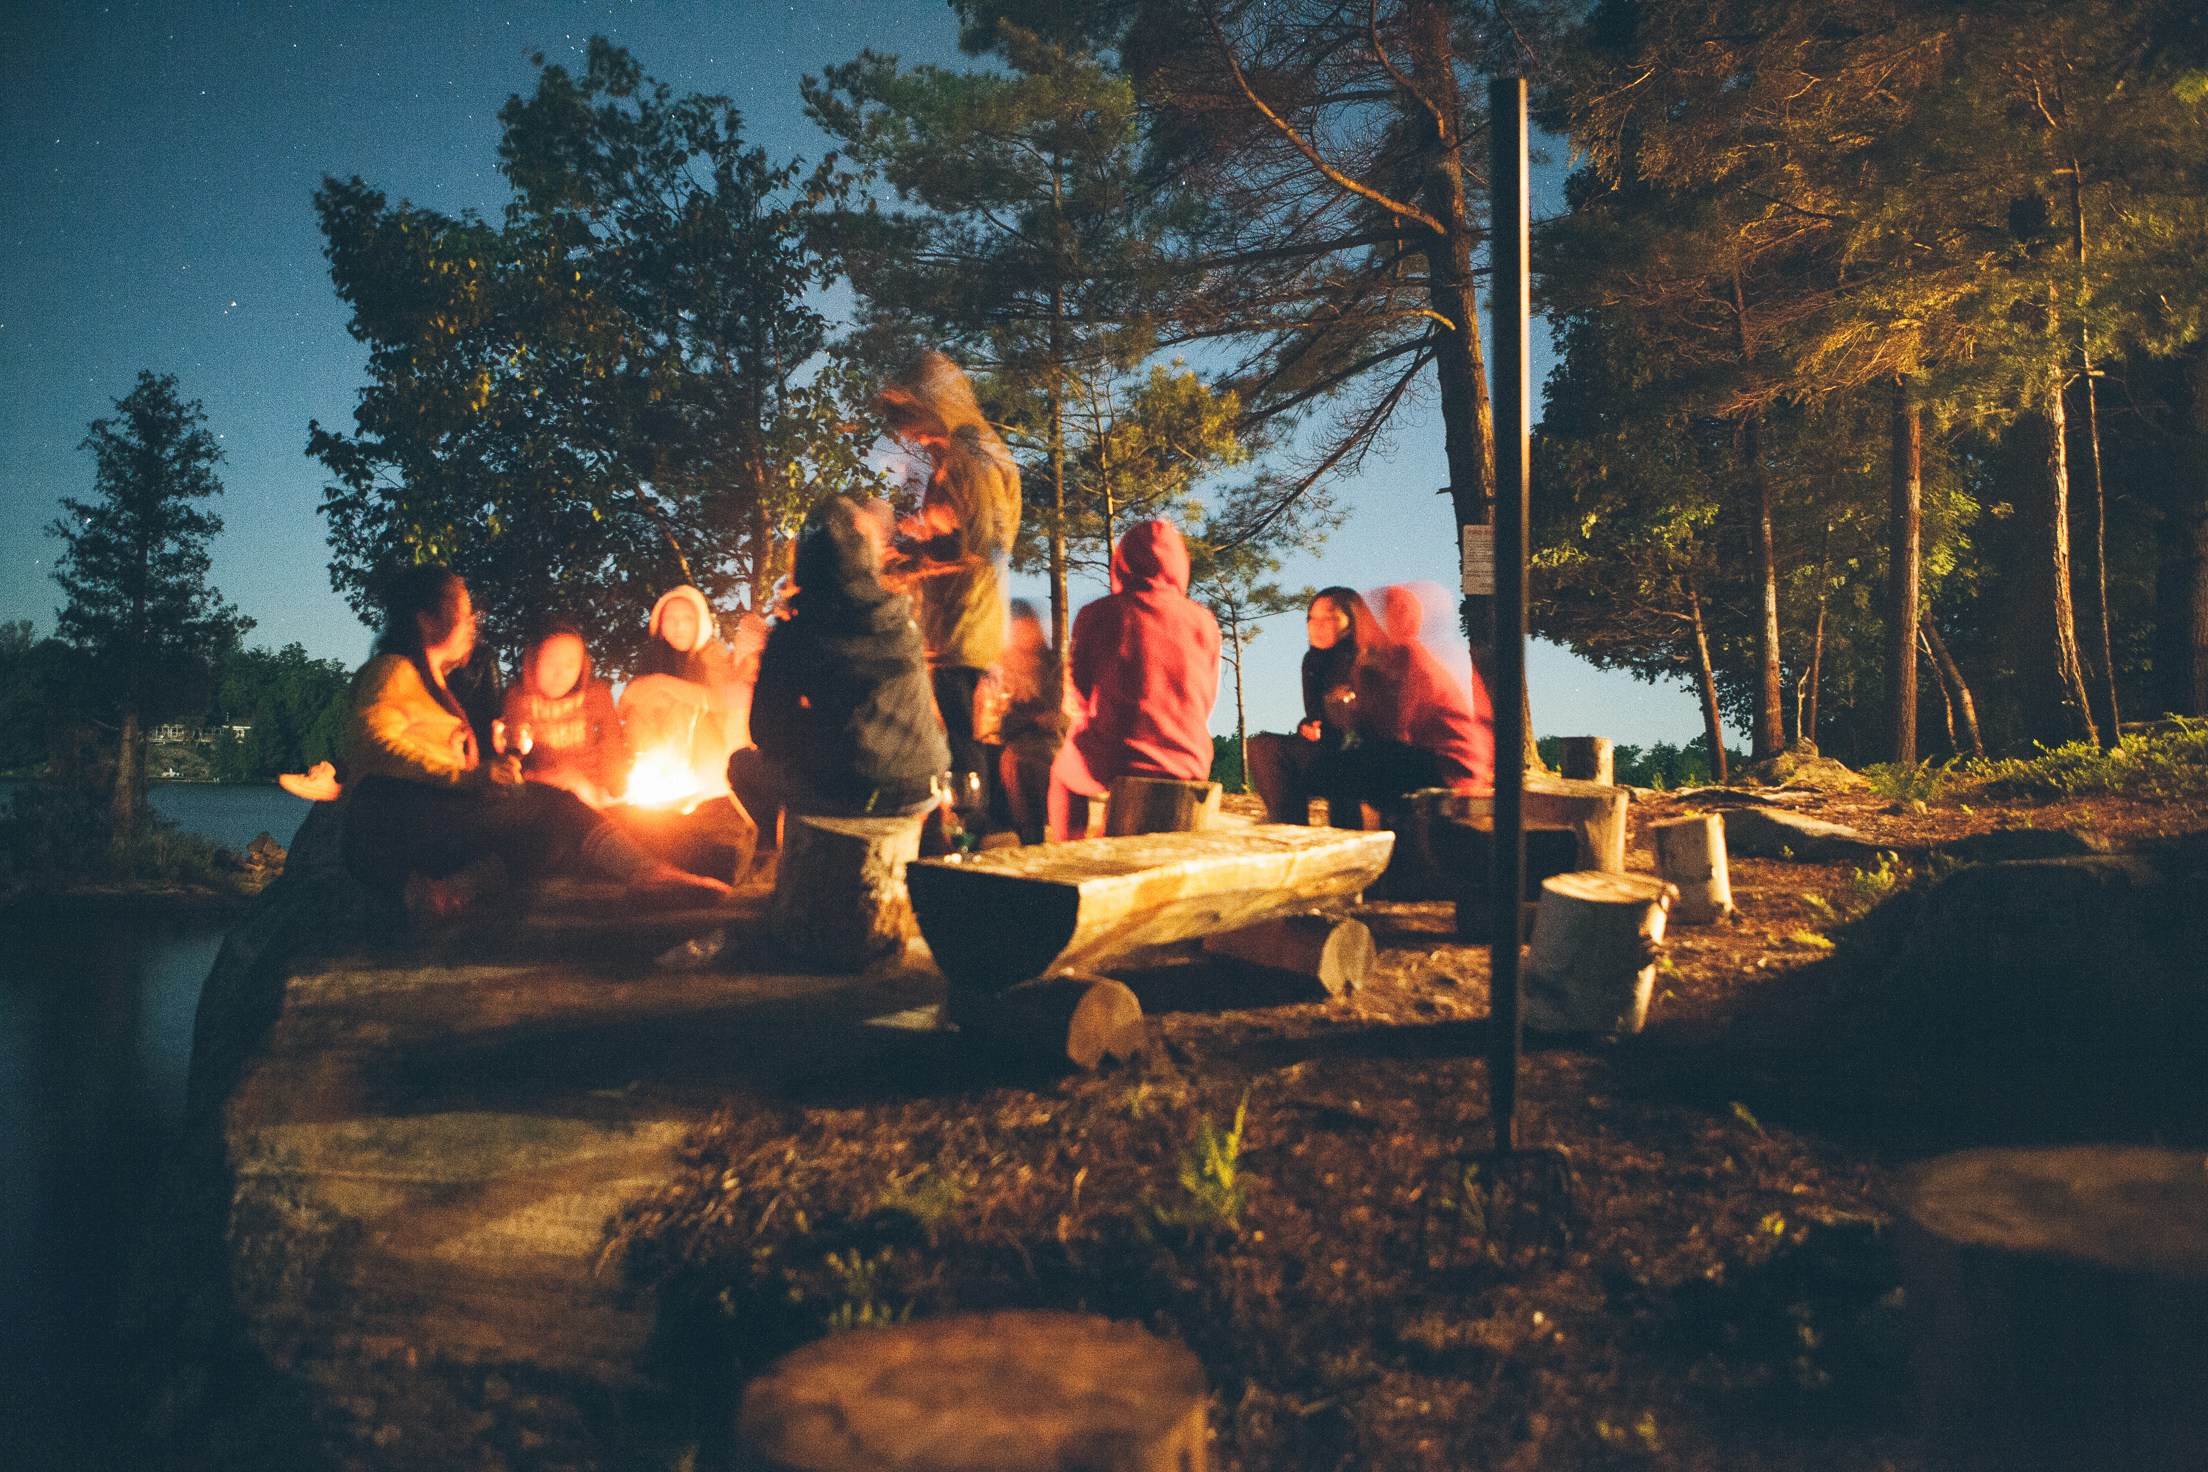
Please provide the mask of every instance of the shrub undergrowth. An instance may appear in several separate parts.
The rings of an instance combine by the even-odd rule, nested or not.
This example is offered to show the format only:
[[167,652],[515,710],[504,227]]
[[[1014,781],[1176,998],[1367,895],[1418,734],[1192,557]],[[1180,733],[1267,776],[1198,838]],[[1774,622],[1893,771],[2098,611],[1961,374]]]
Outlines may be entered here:
[[2208,720],[2178,718],[2161,728],[2124,736],[2116,747],[2105,749],[2084,740],[2051,748],[2041,747],[2035,756],[1972,762],[1962,772],[1965,783],[1990,797],[2050,799],[2094,795],[2163,799],[2208,797]]
[[73,884],[144,882],[219,885],[229,882],[233,866],[224,862],[224,850],[208,839],[185,831],[150,809],[142,813],[136,833],[124,844],[115,844],[105,794],[77,788],[25,784],[14,788],[0,808],[0,893],[50,889]]

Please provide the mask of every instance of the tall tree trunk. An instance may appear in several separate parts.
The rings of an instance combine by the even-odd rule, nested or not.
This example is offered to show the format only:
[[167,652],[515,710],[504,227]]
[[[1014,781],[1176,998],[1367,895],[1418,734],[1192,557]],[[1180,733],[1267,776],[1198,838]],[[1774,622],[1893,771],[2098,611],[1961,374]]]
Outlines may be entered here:
[[2157,571],[2157,661],[2163,668],[2162,703],[2170,714],[2193,716],[2208,715],[2208,486],[2169,509],[2159,528],[2160,554]]
[[1760,606],[1755,642],[1757,673],[1754,723],[1751,735],[1752,756],[1759,761],[1775,756],[1784,748],[1783,717],[1783,685],[1775,540],[1773,493],[1763,453],[1763,423],[1761,411],[1752,411],[1742,423],[1742,438],[1752,509],[1751,535]]
[[110,818],[112,839],[118,847],[126,845],[135,834],[144,799],[145,747],[139,710],[133,702],[121,714],[116,767],[111,797]]
[[1797,739],[1814,749],[1817,745],[1819,724],[1819,700],[1822,654],[1828,609],[1829,595],[1821,590],[1813,633],[1811,657],[1806,678],[1806,699],[1797,715]]
[[2086,690],[2077,639],[2071,585],[2067,443],[2063,364],[2058,360],[2046,365],[2027,424],[2041,439],[2042,465],[2035,467],[2036,497],[2028,519],[2030,596],[2024,669],[2039,693],[2026,720],[2032,737],[2048,744],[2098,737]]
[[1066,462],[1064,420],[1064,391],[1062,369],[1054,365],[1047,397],[1051,513],[1048,531],[1048,574],[1050,586],[1052,644],[1064,668],[1070,670],[1069,637],[1070,624],[1066,524]]
[[1688,589],[1689,610],[1696,656],[1696,683],[1705,723],[1705,734],[1710,749],[1714,779],[1721,786],[1729,781],[1729,765],[1708,637],[1698,590],[1690,585]]
[[[1405,96],[1401,102],[1407,127],[1423,140],[1425,169],[1419,204],[1446,227],[1445,235],[1425,241],[1429,305],[1444,322],[1434,363],[1440,394],[1453,511],[1457,527],[1492,524],[1496,491],[1493,408],[1484,361],[1472,255],[1485,234],[1473,219],[1455,127],[1444,133],[1424,104]],[[1441,116],[1456,120],[1465,114],[1450,38],[1450,7],[1440,0],[1411,0],[1406,17],[1413,77]],[[1475,669],[1494,701],[1511,697],[1495,688],[1491,600],[1467,595],[1459,608]],[[1528,769],[1541,770],[1530,712],[1530,692],[1522,687],[1515,695],[1527,712],[1523,760]]]
[[772,516],[763,493],[754,509],[755,552],[750,605],[754,612],[763,611],[773,592],[775,581],[775,561]]
[[1941,697],[1943,721],[1949,752],[1958,757],[1963,754],[1957,739],[1955,705],[1952,691],[1940,671],[1933,655],[1929,638],[1920,626],[1919,641],[1925,660],[1932,663],[1935,685]]
[[1974,698],[1958,664],[1952,657],[1940,634],[1937,624],[1930,611],[1922,613],[1921,626],[1933,657],[1947,685],[1952,688],[1956,707],[1962,722],[1964,736],[1973,757],[1984,758],[1985,749],[1976,716]]
[[1917,762],[1917,657],[1920,586],[1922,431],[1920,407],[1912,400],[1906,378],[1897,375],[1892,384],[1891,449],[1888,528],[1889,570],[1887,594],[1888,750],[1891,761],[1908,765]]
[[[2120,713],[2112,655],[2107,592],[2105,497],[2093,356],[2085,300],[2078,301],[2080,358],[2086,413],[2085,426],[2093,533],[2088,544],[2086,573],[2093,589],[2091,639],[2099,671],[2100,719],[2106,745],[2113,746],[2119,739]],[[2073,149],[2067,174],[2073,226],[2073,247],[2082,276],[2088,255],[2083,202],[2082,164]]]
[[1236,726],[1236,741],[1241,782],[1241,791],[1247,792],[1251,790],[1247,752],[1246,710],[1244,692],[1243,658],[1246,648],[1242,638],[1241,624],[1238,620],[1233,627],[1232,636],[1236,653],[1234,663]]

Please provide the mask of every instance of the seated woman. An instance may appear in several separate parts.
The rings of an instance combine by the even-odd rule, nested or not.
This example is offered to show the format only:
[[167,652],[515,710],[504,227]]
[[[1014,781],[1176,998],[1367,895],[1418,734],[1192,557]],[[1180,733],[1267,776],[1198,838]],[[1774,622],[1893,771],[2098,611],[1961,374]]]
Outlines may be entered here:
[[1086,815],[1073,822],[1075,799],[1105,796],[1113,779],[1128,774],[1198,782],[1208,778],[1213,750],[1209,724],[1218,689],[1221,638],[1213,614],[1186,595],[1191,567],[1185,542],[1171,522],[1151,519],[1127,530],[1110,564],[1113,593],[1082,608],[1071,631],[1071,680],[1077,708],[1073,730],[1053,763],[1048,801],[1051,839],[1086,836]]
[[1051,768],[1066,737],[1069,721],[1062,664],[1048,640],[1035,607],[1022,598],[1011,602],[1006,648],[997,673],[1000,708],[996,720],[999,775],[1015,827],[1024,843],[1040,842],[1047,824],[1047,803]]
[[1259,733],[1248,737],[1249,782],[1265,805],[1267,822],[1307,825],[1310,798],[1324,795],[1335,764],[1354,733],[1351,717],[1358,660],[1362,649],[1368,660],[1378,654],[1377,623],[1361,596],[1346,587],[1328,587],[1313,597],[1307,610],[1307,650],[1300,666],[1304,717],[1293,734]]
[[447,684],[446,675],[466,662],[476,643],[476,618],[467,588],[448,568],[410,567],[390,581],[384,596],[385,618],[374,655],[354,678],[346,743],[344,861],[363,885],[404,897],[411,913],[428,920],[448,919],[503,876],[531,882],[573,865],[640,886],[729,894],[730,886],[683,873],[651,857],[573,794],[555,787],[524,783],[517,760],[482,761],[474,732]]
[[738,749],[729,760],[728,783],[759,825],[763,842],[773,836],[780,812],[841,816],[883,816],[923,812],[935,802],[934,781],[949,768],[949,751],[935,710],[923,644],[908,599],[882,585],[879,544],[856,502],[834,494],[814,507],[797,539],[787,617],[770,628],[761,657],[751,720],[756,746]]
[[587,647],[579,628],[560,620],[546,624],[524,655],[519,680],[506,690],[502,711],[502,752],[519,756],[524,779],[568,790],[596,809],[617,801],[626,779],[628,758],[610,687],[594,675]]

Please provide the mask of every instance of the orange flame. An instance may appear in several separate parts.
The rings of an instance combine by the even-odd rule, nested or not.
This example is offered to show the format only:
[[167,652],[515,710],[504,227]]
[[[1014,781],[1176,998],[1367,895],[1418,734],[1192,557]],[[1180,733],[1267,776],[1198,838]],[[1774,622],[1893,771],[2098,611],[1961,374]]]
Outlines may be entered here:
[[638,753],[631,766],[624,800],[632,806],[650,808],[678,808],[685,813],[718,794],[717,786],[705,780],[693,768],[685,751],[671,747],[662,747]]

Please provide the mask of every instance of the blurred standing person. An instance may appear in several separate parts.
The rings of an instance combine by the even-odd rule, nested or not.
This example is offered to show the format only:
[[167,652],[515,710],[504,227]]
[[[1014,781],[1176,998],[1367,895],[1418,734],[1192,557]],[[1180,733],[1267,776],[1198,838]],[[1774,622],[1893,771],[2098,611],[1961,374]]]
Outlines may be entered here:
[[915,582],[919,626],[926,645],[931,684],[944,727],[953,772],[981,772],[984,758],[974,733],[974,699],[983,674],[998,663],[1006,643],[1006,611],[1003,578],[1021,513],[1020,476],[1008,449],[981,413],[966,375],[945,354],[926,352],[880,392],[879,402],[892,435],[929,459],[931,469],[919,512],[900,526],[906,559],[899,575]]
[[1007,646],[999,670],[1003,706],[999,722],[999,775],[1022,843],[1040,842],[1047,825],[1047,804],[1051,769],[1070,726],[1063,663],[1050,644],[1036,608],[1022,598],[1010,604]]
[[1086,835],[1086,817],[1077,827],[1072,823],[1073,798],[1105,796],[1113,779],[1128,774],[1197,782],[1209,777],[1213,749],[1209,726],[1218,690],[1221,638],[1214,615],[1187,595],[1191,564],[1184,540],[1173,523],[1158,518],[1130,527],[1115,550],[1111,565],[1111,594],[1080,609],[1071,633],[1070,672],[1077,709],[1073,731],[1054,760],[1049,795],[1049,832],[1053,840]]

